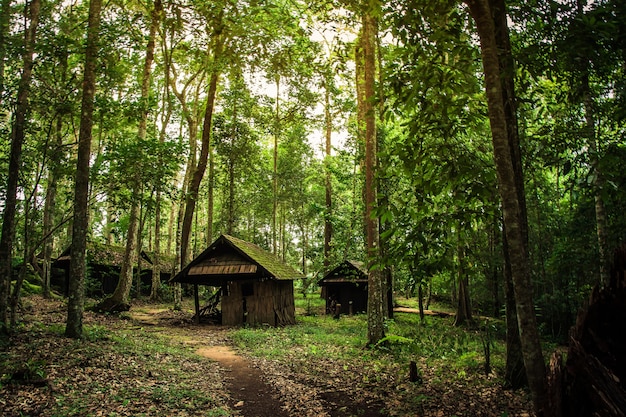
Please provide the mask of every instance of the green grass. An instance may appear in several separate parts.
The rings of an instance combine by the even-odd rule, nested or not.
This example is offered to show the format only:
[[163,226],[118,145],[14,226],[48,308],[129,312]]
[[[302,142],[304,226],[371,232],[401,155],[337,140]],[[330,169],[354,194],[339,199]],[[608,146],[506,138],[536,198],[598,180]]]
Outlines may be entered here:
[[305,315],[309,316],[313,315],[320,315],[324,314],[325,310],[326,303],[325,299],[321,298],[319,293],[315,293],[307,294],[305,298],[301,292],[297,292],[294,294],[296,311],[297,315]]
[[[297,316],[297,325],[280,328],[251,328],[233,329],[231,338],[240,349],[252,355],[282,360],[299,356],[322,360],[327,359],[333,360],[338,359],[349,361],[366,359],[375,362],[379,361],[404,366],[410,361],[419,358],[426,361],[428,366],[436,367],[464,378],[473,373],[483,372],[485,360],[483,350],[483,341],[487,336],[484,330],[453,326],[453,319],[427,316],[424,325],[420,323],[419,315],[408,313],[395,313],[395,319],[386,321],[386,337],[373,349],[366,349],[367,315],[342,316],[338,321],[329,316]],[[495,369],[504,367],[504,345],[502,340],[494,340],[494,333],[491,333],[491,365]]]

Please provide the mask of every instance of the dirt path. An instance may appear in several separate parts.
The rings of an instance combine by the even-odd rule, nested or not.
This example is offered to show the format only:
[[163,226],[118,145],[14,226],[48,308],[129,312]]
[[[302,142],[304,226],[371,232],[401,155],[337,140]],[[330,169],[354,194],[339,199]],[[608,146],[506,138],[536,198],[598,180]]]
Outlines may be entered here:
[[224,385],[228,392],[229,401],[227,405],[241,417],[379,417],[386,415],[380,411],[384,405],[380,402],[368,403],[354,397],[344,390],[338,391],[331,386],[321,385],[306,380],[302,375],[296,375],[274,369],[269,361],[254,361],[236,353],[229,345],[227,329],[219,326],[192,325],[184,321],[176,321],[177,325],[165,318],[172,314],[166,310],[147,309],[131,311],[130,315],[133,321],[139,324],[165,329],[169,335],[195,348],[198,355],[218,363],[224,378]]
[[216,361],[226,373],[226,383],[231,395],[231,401],[229,405],[232,409],[240,411],[243,416],[250,417],[289,417],[290,414],[283,410],[279,397],[279,393],[263,381],[263,373],[244,358],[238,355],[230,348],[226,346],[207,346],[200,348],[195,352],[199,355]]

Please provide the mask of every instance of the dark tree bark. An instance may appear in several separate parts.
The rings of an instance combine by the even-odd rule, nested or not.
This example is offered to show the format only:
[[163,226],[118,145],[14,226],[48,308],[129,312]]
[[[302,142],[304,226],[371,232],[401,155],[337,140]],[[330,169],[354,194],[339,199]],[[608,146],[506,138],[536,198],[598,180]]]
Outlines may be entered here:
[[6,50],[8,30],[11,16],[12,0],[4,0],[0,9],[0,110],[4,107],[3,99],[4,93],[4,81],[5,67],[4,63],[6,55]]
[[187,260],[194,212],[200,186],[202,180],[207,166],[210,147],[210,140],[211,134],[213,113],[215,102],[220,71],[218,63],[221,59],[223,45],[221,20],[214,34],[213,61],[214,67],[211,73],[208,89],[208,93],[203,125],[201,150],[197,165],[194,171],[190,181],[185,202],[185,206],[181,232],[181,245],[180,249],[181,257],[181,270],[185,265]]
[[331,171],[329,166],[331,157],[332,119],[330,96],[330,81],[325,79],[325,89],[324,93],[325,101],[325,156],[326,160],[325,169],[325,202],[324,225],[324,273],[330,272],[330,267],[331,245],[333,233],[332,217],[333,213],[332,200],[332,180]]
[[69,283],[68,313],[66,324],[65,335],[74,338],[83,338],[83,328],[82,323],[84,307],[84,283],[86,272],[86,249],[88,226],[89,163],[91,152],[93,117],[96,80],[96,70],[101,10],[101,0],[90,0],[85,61],[78,149],[78,156],[76,172],[74,199],[74,219],[73,223]]
[[456,313],[454,325],[456,326],[460,326],[472,321],[472,317],[471,304],[469,294],[469,280],[467,276],[467,272],[465,266],[465,248],[463,243],[461,240],[461,235],[460,231],[463,225],[459,224],[457,235],[457,241],[458,281],[458,296]]
[[4,206],[2,229],[2,235],[0,239],[0,333],[6,332],[8,328],[7,318],[8,308],[8,301],[12,272],[13,241],[15,237],[17,200],[17,191],[21,167],[22,147],[25,139],[26,119],[29,106],[28,100],[32,74],[33,58],[36,32],[39,20],[39,13],[41,4],[41,0],[32,0],[28,9],[29,25],[25,32],[25,44],[23,56],[23,68],[18,88],[16,107],[11,132],[11,144],[9,160],[7,185]]
[[506,330],[506,358],[505,367],[504,384],[506,388],[517,389],[527,386],[528,384],[522,351],[516,308],[514,289],[510,262],[508,256],[508,246],[506,242],[506,236],[503,236],[504,270],[504,282]]
[[[42,233],[44,237],[43,250],[43,293],[44,297],[50,297],[50,288],[52,253],[54,249],[52,232],[56,208],[57,185],[60,174],[60,165],[62,156],[63,140],[62,132],[64,115],[60,113],[56,115],[55,131],[54,132],[55,142],[50,157],[46,194],[43,215],[43,220]],[[60,58],[60,65],[62,69],[62,81],[64,84],[67,79],[67,53]]]
[[514,152],[509,136],[512,123],[516,123],[515,115],[507,114],[504,88],[502,79],[508,75],[501,71],[503,58],[499,53],[496,27],[503,24],[497,17],[497,13],[504,13],[504,2],[500,0],[467,0],[466,3],[476,24],[479,36],[483,63],[487,101],[499,190],[502,203],[505,232],[509,249],[508,253],[510,261],[516,302],[516,308],[524,363],[535,410],[538,415],[543,414],[546,397],[546,372],[534,310],[530,265],[525,233],[524,203],[520,201],[519,174],[516,169]]
[[362,23],[363,27],[362,31],[363,45],[363,101],[358,105],[363,106],[363,113],[365,125],[365,214],[366,244],[368,263],[368,345],[374,345],[384,337],[383,318],[383,278],[381,266],[376,264],[380,259],[379,236],[379,223],[374,211],[377,205],[376,168],[376,122],[375,105],[376,47],[377,24],[373,9],[364,11]]
[[276,75],[275,79],[276,91],[276,95],[274,129],[273,154],[272,188],[272,253],[278,255],[277,221],[278,203],[278,148],[280,132],[280,75]]

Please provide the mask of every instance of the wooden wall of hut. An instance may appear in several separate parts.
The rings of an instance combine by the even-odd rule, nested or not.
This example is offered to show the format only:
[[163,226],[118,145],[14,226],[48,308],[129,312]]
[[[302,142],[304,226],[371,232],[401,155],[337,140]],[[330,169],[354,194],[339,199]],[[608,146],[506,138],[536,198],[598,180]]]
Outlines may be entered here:
[[267,324],[273,326],[295,324],[295,310],[292,281],[269,281],[229,281],[222,297],[222,325],[233,326],[244,324],[257,325]]
[[285,325],[295,324],[295,313],[294,294],[293,281],[275,281],[276,290],[274,292],[274,300],[276,321],[276,325],[282,326]]

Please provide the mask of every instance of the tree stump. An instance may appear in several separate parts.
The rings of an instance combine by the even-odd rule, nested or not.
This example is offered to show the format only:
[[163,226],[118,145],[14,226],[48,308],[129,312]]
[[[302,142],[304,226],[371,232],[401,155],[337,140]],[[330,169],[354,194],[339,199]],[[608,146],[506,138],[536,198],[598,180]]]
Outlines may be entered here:
[[616,250],[609,285],[605,288],[594,288],[587,307],[579,313],[576,324],[572,330],[567,358],[564,368],[560,359],[552,360],[550,366],[550,414],[554,416],[582,416],[626,417],[626,243]]

